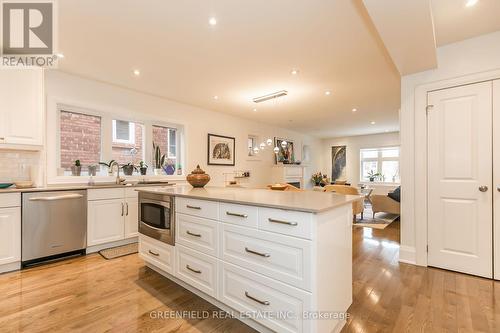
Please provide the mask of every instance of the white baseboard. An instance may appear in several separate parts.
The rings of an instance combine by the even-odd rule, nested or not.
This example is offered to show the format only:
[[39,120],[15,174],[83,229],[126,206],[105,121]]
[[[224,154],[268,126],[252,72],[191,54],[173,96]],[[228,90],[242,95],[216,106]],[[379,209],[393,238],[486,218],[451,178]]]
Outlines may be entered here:
[[88,247],[87,246],[86,253],[89,254],[94,253],[104,249],[120,246],[125,245],[132,243],[137,243],[138,241],[138,237],[133,237],[131,238],[122,240],[103,244],[96,245]]
[[21,262],[15,262],[13,263],[12,263],[0,265],[0,273],[4,273],[17,270],[20,270],[21,266]]
[[416,265],[416,251],[415,247],[413,247],[401,245],[400,247],[399,254],[399,262]]

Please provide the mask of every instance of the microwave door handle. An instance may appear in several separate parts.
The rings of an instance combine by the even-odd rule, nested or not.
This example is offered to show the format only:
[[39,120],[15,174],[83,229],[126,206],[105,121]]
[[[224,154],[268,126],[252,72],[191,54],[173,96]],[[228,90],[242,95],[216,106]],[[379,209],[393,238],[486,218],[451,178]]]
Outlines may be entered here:
[[142,224],[149,228],[151,228],[155,230],[164,232],[165,230],[169,230],[167,229],[163,229],[154,227],[146,223],[141,221]]

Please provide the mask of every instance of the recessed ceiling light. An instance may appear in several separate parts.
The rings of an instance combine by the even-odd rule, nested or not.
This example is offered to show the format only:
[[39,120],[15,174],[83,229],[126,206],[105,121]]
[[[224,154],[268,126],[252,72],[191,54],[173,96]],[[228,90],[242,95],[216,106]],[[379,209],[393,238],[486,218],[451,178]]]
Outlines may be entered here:
[[331,91],[327,90],[326,92],[325,90],[325,95],[329,96],[330,94],[331,96]]
[[253,108],[253,111],[256,112],[257,110],[257,108]]
[[216,95],[214,96],[213,97],[214,100],[218,100],[220,98]]
[[354,108],[353,107],[352,112],[357,112],[357,110],[358,109]]
[[134,71],[133,69],[133,73],[135,76],[139,76],[140,74],[140,70],[136,69]]
[[291,74],[293,75],[297,75],[299,71],[296,69],[292,69]]
[[217,21],[215,17],[211,17],[209,20],[209,24],[212,26],[215,26],[217,23]]
[[371,125],[375,125],[377,123],[375,121],[371,121],[370,123]]
[[472,7],[476,5],[479,1],[480,0],[467,0],[466,3],[466,7]]
[[64,58],[64,54],[60,53],[56,53],[55,56],[60,59]]
[[386,133],[390,131],[386,129],[385,131]]

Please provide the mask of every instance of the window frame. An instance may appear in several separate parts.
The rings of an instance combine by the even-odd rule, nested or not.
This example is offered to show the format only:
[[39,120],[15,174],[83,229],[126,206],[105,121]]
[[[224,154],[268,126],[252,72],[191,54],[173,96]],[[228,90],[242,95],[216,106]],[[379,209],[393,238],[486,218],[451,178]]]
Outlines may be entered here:
[[[136,122],[128,121],[130,120],[116,119],[112,119],[112,143],[123,144],[131,144],[131,145],[135,144],[135,126]],[[129,130],[129,140],[119,139],[117,137],[117,131],[116,133],[117,128],[116,123],[117,121],[128,122]]]
[[[359,153],[359,168],[360,172],[359,177],[361,183],[380,184],[400,184],[400,175],[401,161],[400,163],[401,150],[399,145],[392,145],[390,146],[374,147],[360,148]],[[382,174],[382,166],[384,161],[393,161],[398,163],[398,172],[399,176],[395,182],[385,180],[370,182],[369,179],[364,179],[363,174],[363,162],[377,162],[377,168],[376,172]],[[397,148],[398,152],[398,157],[383,157],[383,151]],[[363,151],[371,151],[377,151],[377,157],[363,158]]]
[[[86,175],[78,176],[58,175],[61,163],[60,137],[61,133],[60,112],[62,111],[78,113],[101,117],[101,161],[108,161],[112,159],[113,135],[113,119],[142,124],[144,129],[144,161],[149,166],[147,175],[143,176],[136,173],[130,176],[119,175],[128,180],[139,180],[145,177],[149,179],[178,180],[185,180],[185,171],[182,167],[182,174],[166,175],[154,175],[152,159],[153,155],[152,140],[152,126],[156,125],[176,129],[176,148],[177,158],[176,163],[184,167],[186,146],[186,129],[184,124],[170,122],[150,115],[145,115],[122,109],[119,110],[61,99],[53,96],[47,96],[47,133],[52,133],[47,135],[47,149],[45,183],[49,184],[88,183],[90,176]],[[93,177],[95,182],[107,182],[114,181],[116,176],[109,176],[104,172]]]

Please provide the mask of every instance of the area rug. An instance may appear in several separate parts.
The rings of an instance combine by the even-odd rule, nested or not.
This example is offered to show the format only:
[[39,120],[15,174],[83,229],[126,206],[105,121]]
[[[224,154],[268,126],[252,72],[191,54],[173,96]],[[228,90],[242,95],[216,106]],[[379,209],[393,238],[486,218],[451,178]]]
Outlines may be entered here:
[[378,229],[384,229],[388,226],[393,222],[399,218],[399,215],[395,214],[385,213],[382,212],[376,213],[375,218],[373,218],[373,213],[370,206],[364,209],[364,218],[362,221],[359,214],[357,217],[354,226],[361,227],[368,227]]
[[133,243],[125,245],[111,248],[98,251],[99,254],[106,259],[112,259],[128,255],[133,254],[138,252],[138,243]]

